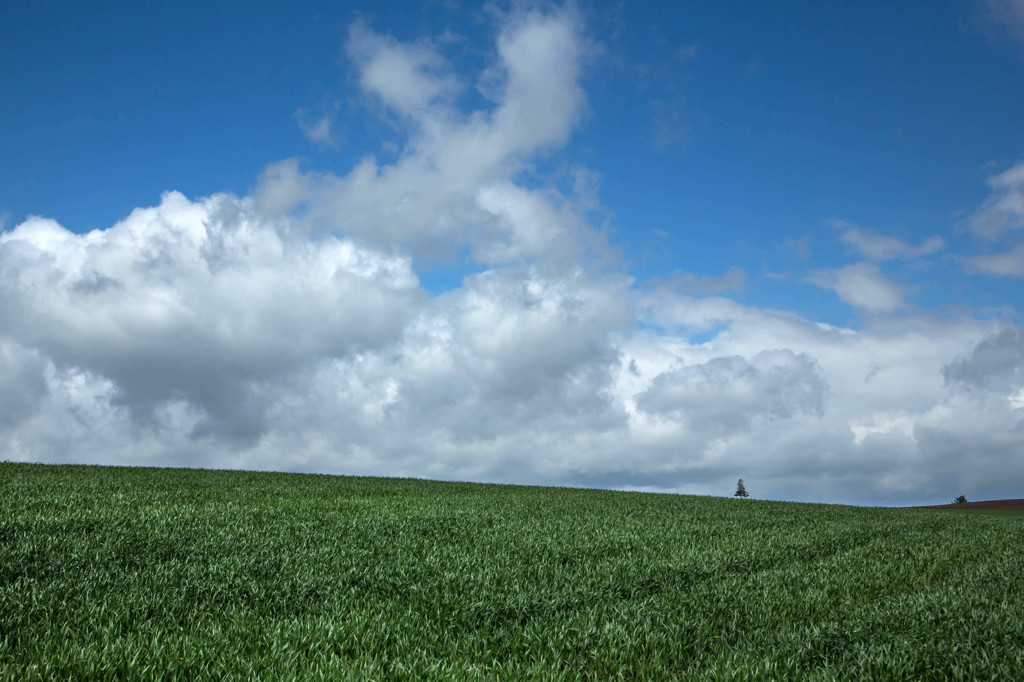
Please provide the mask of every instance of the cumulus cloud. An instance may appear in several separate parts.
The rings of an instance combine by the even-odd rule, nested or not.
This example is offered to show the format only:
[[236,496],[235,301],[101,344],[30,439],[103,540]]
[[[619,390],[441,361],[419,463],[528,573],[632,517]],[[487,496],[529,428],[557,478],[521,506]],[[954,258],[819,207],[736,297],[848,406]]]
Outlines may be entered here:
[[318,356],[334,357],[397,339],[418,298],[418,281],[408,259],[369,250],[345,239],[329,238],[314,242],[289,240],[250,211],[250,202],[220,195],[195,204],[178,193],[167,193],[158,207],[135,210],[126,220],[108,229],[77,236],[50,220],[32,218],[0,237],[0,304],[7,313],[0,319],[0,335],[43,354],[59,367],[86,368],[116,385],[115,400],[129,407],[135,416],[148,416],[164,401],[181,397],[210,415],[209,428],[229,435],[258,437],[265,401],[257,387]]
[[0,342],[0,427],[11,427],[32,414],[47,393],[45,376],[46,362],[43,356],[38,352],[5,340]]
[[[809,500],[906,503],[948,498],[952,494],[1012,496],[1011,483],[1024,477],[1019,329],[1004,323],[911,310],[900,316],[870,316],[862,329],[835,328],[788,311],[746,306],[727,296],[747,279],[737,268],[716,279],[684,274],[640,285],[596,256],[608,247],[585,216],[594,196],[586,181],[569,193],[523,172],[565,143],[587,107],[578,81],[588,48],[573,12],[510,14],[498,31],[496,57],[479,82],[491,104],[467,113],[458,103],[470,80],[456,75],[434,42],[403,43],[359,23],[349,33],[347,52],[358,66],[360,91],[406,135],[396,161],[386,165],[369,156],[343,175],[305,170],[293,159],[270,164],[249,196],[190,199],[173,192],[108,229],[77,235],[46,218],[30,218],[0,236],[0,457],[19,460],[208,466],[576,485],[727,494],[742,475],[756,496]],[[904,292],[868,260],[836,270],[816,270],[811,279],[869,313],[902,310]],[[423,290],[415,273],[420,253],[434,247],[467,252],[473,264],[458,287],[435,296]],[[873,260],[909,257],[936,245],[913,246],[863,233],[857,247]]]
[[864,261],[837,269],[815,269],[809,274],[808,281],[821,287],[833,290],[844,302],[869,312],[892,312],[904,307],[905,290],[884,276],[876,264]]
[[[318,415],[326,404],[343,413],[385,416],[418,395],[414,415],[439,394],[445,431],[456,435],[490,425],[488,433],[532,419],[551,419],[578,400],[593,407],[616,356],[604,339],[611,328],[628,324],[627,278],[592,278],[573,256],[602,241],[581,216],[590,196],[567,197],[552,189],[528,189],[514,180],[531,156],[566,140],[584,102],[577,80],[583,48],[572,12],[513,15],[497,38],[499,59],[485,75],[495,97],[494,108],[464,117],[451,108],[460,85],[432,43],[403,44],[358,22],[350,30],[347,51],[360,69],[360,85],[370,97],[399,116],[411,133],[406,153],[394,165],[382,167],[369,157],[345,177],[303,172],[293,159],[270,165],[250,198],[216,196],[193,202],[174,192],[109,229],[75,236],[53,221],[32,218],[2,237],[0,273],[7,310],[0,334],[41,356],[52,370],[51,388],[88,385],[93,407],[107,403],[109,423],[127,417],[136,436],[146,429],[169,440],[166,428],[184,429],[176,441],[196,451],[202,443],[225,442],[250,449],[282,432],[267,420],[302,423],[286,406]],[[509,267],[472,276],[456,294],[428,302],[412,269],[412,250],[433,240],[470,246],[481,261]],[[314,406],[292,394],[332,376],[339,390],[370,367],[387,369],[351,387],[353,403],[324,397]],[[422,386],[403,364],[426,354],[447,359],[450,374]],[[510,400],[506,418],[480,419],[479,405]],[[348,437],[385,426],[354,419]],[[312,430],[334,434],[336,413]],[[464,390],[464,400],[439,389]],[[422,431],[410,422],[402,433]]]
[[826,387],[818,375],[815,362],[806,355],[796,355],[789,349],[760,352],[749,360],[739,356],[716,357],[699,364],[685,366],[659,374],[636,400],[638,409],[650,414],[667,416],[674,421],[685,420],[691,430],[713,432],[718,437],[748,430],[755,419],[771,420],[786,419],[798,414],[821,415]]
[[977,388],[982,388],[1001,393],[1015,392],[1024,386],[1024,335],[1018,329],[1004,329],[999,333],[980,342],[967,357],[959,358],[944,369],[946,380]]
[[[620,373],[620,394],[631,415],[632,436],[653,454],[642,470],[658,474],[637,480],[638,486],[650,490],[671,481],[684,490],[700,491],[699,481],[735,478],[745,470],[760,478],[788,481],[776,494],[806,499],[822,489],[870,489],[879,500],[940,493],[970,478],[971,485],[1016,494],[993,473],[975,470],[978,456],[1017,472],[1024,469],[1013,451],[1024,443],[1013,403],[988,391],[980,391],[947,381],[943,370],[958,357],[968,357],[980,341],[996,329],[991,323],[968,319],[951,321],[924,317],[888,319],[872,329],[854,331],[808,321],[788,312],[758,309],[717,297],[685,297],[665,289],[643,295],[638,319],[666,330],[720,329],[710,341],[692,345],[676,334],[637,333],[622,345],[622,365],[636,371]],[[698,384],[701,391],[721,390],[693,403],[694,416],[702,405],[736,407],[736,413],[697,420],[697,424],[729,419],[733,428],[701,432],[685,417],[687,404],[681,403],[681,414],[667,420],[643,410],[645,403],[665,408],[669,394],[658,388],[683,367],[682,378]],[[731,394],[730,377],[743,374],[759,353],[781,348],[786,370],[780,408],[769,398],[743,400]],[[975,440],[957,458],[942,433],[959,434],[961,428]],[[743,416],[757,403],[776,418]],[[975,411],[992,432],[977,428],[968,415]],[[719,376],[720,381],[700,380],[706,376]],[[746,386],[760,384],[747,378]]]

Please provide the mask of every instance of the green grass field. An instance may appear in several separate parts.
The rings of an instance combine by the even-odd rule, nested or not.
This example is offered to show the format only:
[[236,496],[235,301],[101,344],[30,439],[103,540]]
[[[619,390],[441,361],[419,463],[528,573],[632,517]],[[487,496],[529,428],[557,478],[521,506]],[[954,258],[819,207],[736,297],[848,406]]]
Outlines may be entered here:
[[0,680],[152,679],[594,679],[797,679],[1024,680],[1024,523],[1020,518],[602,491],[243,472],[1,464],[0,469]]
[[948,508],[937,511],[946,511],[961,514],[968,514],[994,516],[1007,518],[1016,517],[1020,518],[1024,516],[1024,509],[987,509],[983,508],[965,509]]

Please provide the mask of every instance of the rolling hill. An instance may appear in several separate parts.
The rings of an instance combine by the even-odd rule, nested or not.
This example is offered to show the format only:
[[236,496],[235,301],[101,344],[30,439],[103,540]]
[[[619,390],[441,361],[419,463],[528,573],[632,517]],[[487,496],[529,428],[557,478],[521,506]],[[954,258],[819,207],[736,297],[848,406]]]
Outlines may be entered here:
[[1024,679],[1024,524],[1018,520],[916,509],[882,509],[623,492],[235,471],[0,464],[0,680],[98,679],[534,679],[553,680],[780,679]]

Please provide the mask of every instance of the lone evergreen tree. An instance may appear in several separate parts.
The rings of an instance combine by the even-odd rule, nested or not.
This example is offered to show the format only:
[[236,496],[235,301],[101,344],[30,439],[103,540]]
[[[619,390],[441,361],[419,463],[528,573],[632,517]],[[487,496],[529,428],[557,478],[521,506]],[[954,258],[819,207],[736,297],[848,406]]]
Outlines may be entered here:
[[954,504],[963,504],[967,503],[967,498],[963,495],[961,495],[954,499]]
[[743,479],[739,479],[736,491],[733,496],[745,498],[749,496],[745,488],[744,484]]

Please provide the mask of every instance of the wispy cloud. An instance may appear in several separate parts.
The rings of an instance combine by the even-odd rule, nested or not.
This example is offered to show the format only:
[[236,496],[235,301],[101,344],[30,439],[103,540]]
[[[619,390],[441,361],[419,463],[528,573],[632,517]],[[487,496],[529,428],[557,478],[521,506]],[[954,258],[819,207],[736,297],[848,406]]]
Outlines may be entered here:
[[688,294],[719,294],[730,291],[738,293],[742,293],[746,288],[748,277],[746,272],[742,268],[731,267],[722,276],[701,276],[690,273],[677,272],[666,278],[652,278],[647,284],[651,286],[664,286]]
[[1024,163],[1021,163],[987,180],[993,191],[982,205],[971,215],[965,224],[971,233],[990,240],[995,240],[1012,231],[1024,229]]
[[821,287],[833,290],[844,302],[869,312],[893,312],[903,307],[905,292],[903,288],[886,278],[876,264],[865,261],[835,269],[817,269],[810,272],[808,281]]
[[330,109],[318,117],[312,115],[305,109],[299,108],[295,114],[295,118],[303,135],[314,144],[330,147],[337,147],[340,141],[336,125],[336,116],[339,109],[339,104],[335,103]]
[[450,65],[437,51],[431,41],[425,40],[414,43],[402,43],[390,36],[377,33],[361,20],[350,26],[346,48],[347,53],[360,69],[360,83],[364,90],[378,98],[381,103],[396,113],[422,123],[432,120],[448,108],[461,86]]
[[875,234],[868,230],[838,219],[834,224],[836,228],[842,231],[841,239],[865,257],[873,261],[884,261],[896,259],[910,259],[933,254],[943,249],[945,245],[944,240],[938,236],[931,236],[919,245],[915,246],[894,237]]
[[675,56],[677,60],[684,63],[696,59],[699,53],[699,45],[696,43],[680,44],[675,51]]
[[987,7],[993,20],[1005,26],[1019,40],[1024,41],[1024,0],[986,0]]
[[1024,240],[1012,241],[1017,231],[1024,229],[1024,162],[988,179],[992,192],[981,205],[964,223],[971,233],[980,237],[989,248],[990,252],[966,257],[960,259],[967,272],[1003,277],[1024,277]]
[[972,256],[964,259],[965,269],[969,272],[1004,277],[1024,277],[1024,241],[1019,241],[1007,251]]

